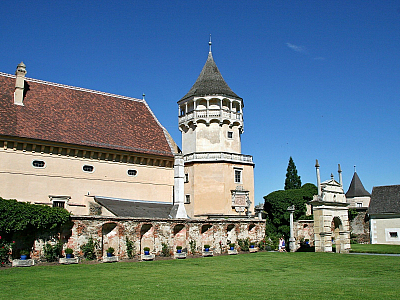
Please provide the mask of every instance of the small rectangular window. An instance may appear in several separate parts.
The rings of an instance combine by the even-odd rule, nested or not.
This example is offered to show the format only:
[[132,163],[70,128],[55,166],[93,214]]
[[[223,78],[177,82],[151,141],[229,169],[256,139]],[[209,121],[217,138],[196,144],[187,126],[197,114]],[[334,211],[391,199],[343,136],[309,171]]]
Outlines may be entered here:
[[396,232],[389,232],[390,237],[393,238],[398,238],[398,233]]
[[185,195],[185,204],[190,204],[190,195]]
[[234,179],[235,183],[242,183],[242,170],[236,169],[234,171]]
[[189,178],[187,173],[186,172],[184,182],[187,183],[189,182]]
[[232,139],[233,137],[233,132],[229,131],[228,130],[228,134],[227,132],[228,139]]
[[63,201],[53,201],[53,207],[58,207],[65,208],[65,202]]
[[358,207],[362,207],[363,206],[361,202],[360,204],[359,202],[355,205]]

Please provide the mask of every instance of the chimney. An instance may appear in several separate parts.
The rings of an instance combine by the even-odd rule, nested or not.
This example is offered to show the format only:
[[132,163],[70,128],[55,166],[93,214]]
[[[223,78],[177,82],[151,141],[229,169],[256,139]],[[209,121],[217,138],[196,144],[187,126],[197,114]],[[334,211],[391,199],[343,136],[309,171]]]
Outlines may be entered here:
[[25,64],[22,61],[17,67],[15,74],[16,76],[15,88],[14,97],[14,104],[23,106],[24,89],[25,81],[25,77],[26,73],[27,73]]
[[319,168],[320,166],[318,160],[316,160],[315,168],[316,167],[317,182],[318,196],[321,196],[322,195],[321,186],[320,172]]
[[338,164],[338,169],[339,177],[339,181],[340,185],[344,186],[343,185],[342,176],[342,172],[340,164]]

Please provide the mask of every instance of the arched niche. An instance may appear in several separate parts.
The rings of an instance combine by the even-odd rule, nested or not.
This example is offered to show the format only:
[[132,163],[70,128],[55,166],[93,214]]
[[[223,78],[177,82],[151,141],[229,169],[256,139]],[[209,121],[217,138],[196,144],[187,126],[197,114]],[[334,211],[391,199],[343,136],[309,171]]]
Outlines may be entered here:
[[332,246],[335,245],[335,251],[338,253],[342,252],[341,251],[341,246],[343,242],[342,240],[341,242],[341,237],[340,233],[343,229],[343,227],[341,219],[338,217],[334,217],[332,220],[331,224],[332,238]]
[[230,243],[236,243],[237,239],[236,225],[234,224],[228,224],[226,227],[226,238],[229,244]]
[[152,224],[146,223],[144,225],[143,223],[140,229],[140,249],[142,254],[143,252],[143,248],[145,247],[149,247],[151,252],[152,251],[154,250],[154,228]]
[[113,222],[109,222],[102,225],[102,255],[105,256],[106,254],[107,249],[110,247],[114,248],[114,255],[118,256],[119,252],[119,239],[118,230],[119,228],[117,223]]
[[202,247],[207,244],[212,246],[213,248],[213,239],[214,241],[213,234],[213,229],[212,231],[213,226],[210,224],[205,224],[201,226],[201,233]]
[[187,233],[186,226],[183,224],[176,224],[173,228],[173,248],[174,252],[176,250],[176,246],[180,246],[184,249],[187,247],[186,242],[186,231]]

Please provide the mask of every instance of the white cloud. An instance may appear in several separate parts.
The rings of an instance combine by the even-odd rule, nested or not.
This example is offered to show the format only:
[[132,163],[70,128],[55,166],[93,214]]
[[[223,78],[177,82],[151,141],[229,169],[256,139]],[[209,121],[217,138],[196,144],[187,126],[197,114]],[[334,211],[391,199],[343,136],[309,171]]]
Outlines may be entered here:
[[287,42],[286,45],[291,49],[297,52],[304,53],[304,54],[308,52],[307,51],[306,48],[302,46],[298,46]]

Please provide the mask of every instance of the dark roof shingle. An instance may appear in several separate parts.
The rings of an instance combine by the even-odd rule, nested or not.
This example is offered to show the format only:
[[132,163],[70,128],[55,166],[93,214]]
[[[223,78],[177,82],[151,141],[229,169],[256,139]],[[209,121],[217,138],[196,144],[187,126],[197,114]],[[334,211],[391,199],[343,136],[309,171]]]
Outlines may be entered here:
[[171,218],[171,211],[174,207],[173,203],[162,202],[130,200],[112,198],[95,196],[95,201],[102,205],[111,212],[117,216],[124,217],[151,218]]
[[13,98],[15,82],[15,76],[0,72],[0,135],[34,139],[55,142],[96,147],[165,156],[173,156],[173,151],[166,137],[167,133],[155,117],[144,100],[136,99],[52,83],[26,78],[26,94],[23,101],[24,106],[15,105]]
[[196,97],[211,95],[223,95],[231,97],[241,100],[243,99],[234,93],[225,81],[222,76],[212,56],[212,52],[209,52],[207,60],[201,72],[196,81],[189,91],[180,101],[193,96],[198,96]]
[[355,171],[351,182],[351,183],[347,192],[346,195],[347,198],[360,197],[366,196],[370,196],[371,195],[364,187],[359,177]]
[[368,211],[369,214],[381,214],[388,213],[392,214],[396,213],[400,213],[400,185],[393,185],[389,186],[381,186],[373,187],[370,203]]

